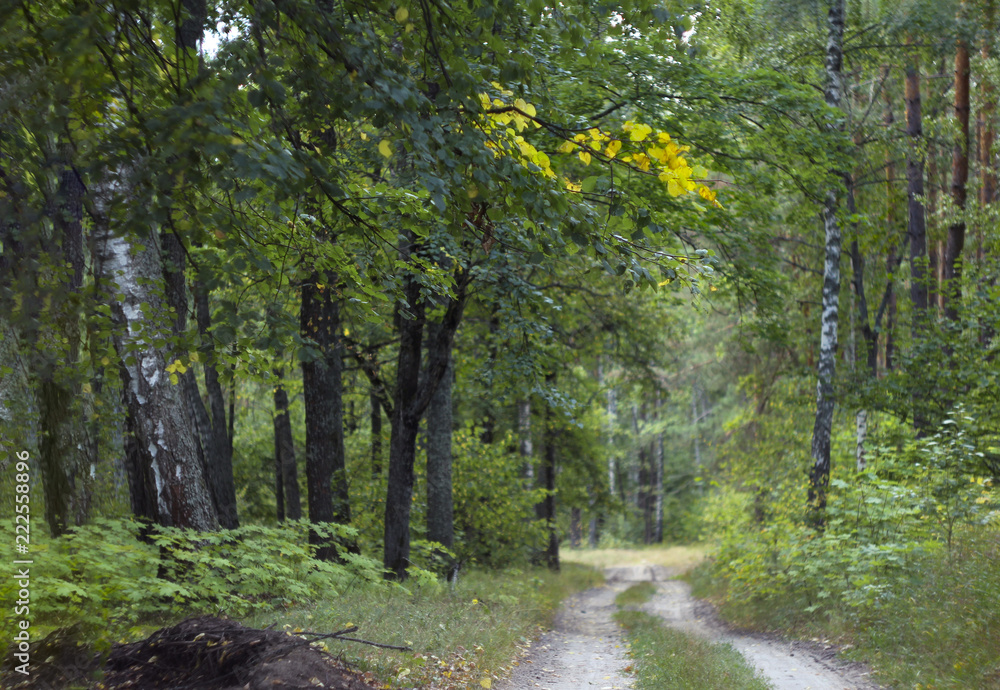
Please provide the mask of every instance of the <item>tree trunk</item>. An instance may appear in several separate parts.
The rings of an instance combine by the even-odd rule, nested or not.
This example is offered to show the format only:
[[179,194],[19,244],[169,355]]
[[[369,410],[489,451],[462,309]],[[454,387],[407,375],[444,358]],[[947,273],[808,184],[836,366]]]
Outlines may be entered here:
[[[663,528],[664,506],[663,502],[664,462],[664,433],[661,427],[656,436],[654,450],[655,476],[654,482],[655,500],[654,529],[653,539],[655,543],[663,543]],[[663,408],[659,390],[657,390],[656,399],[657,419],[660,420]]]
[[[986,74],[980,80],[981,104],[979,114],[982,124],[978,130],[978,145],[979,167],[981,179],[980,192],[980,203],[982,210],[986,210],[997,198],[997,167],[993,155],[995,136],[995,126],[996,98],[995,86]],[[992,41],[996,34],[996,3],[992,1],[987,4],[984,26],[986,31],[980,51],[983,61],[990,60]],[[977,259],[981,266],[984,258],[983,228],[979,230],[977,246]]]
[[[825,236],[825,255],[822,305],[820,351],[818,365],[817,400],[811,452],[812,466],[809,477],[808,503],[814,512],[814,522],[821,527],[825,521],[826,494],[830,476],[830,450],[834,403],[834,383],[837,340],[840,279],[841,230],[836,217],[838,189],[830,189],[827,193],[823,213]],[[832,0],[828,17],[828,40],[827,45],[825,98],[827,105],[833,108],[840,108],[842,93],[842,77],[843,39],[845,16],[845,0]]]
[[[964,212],[967,195],[968,168],[970,135],[969,130],[970,103],[969,98],[970,76],[970,57],[968,44],[963,40],[959,40],[956,52],[955,67],[955,96],[954,105],[958,131],[954,147],[952,163],[952,180],[951,189],[954,206],[959,213]],[[945,306],[944,315],[951,321],[957,321],[959,303],[961,299],[961,260],[965,242],[966,226],[964,220],[958,220],[949,226],[946,250],[943,261],[943,274],[944,280],[942,291]]]
[[[488,378],[485,398],[486,407],[480,439],[483,444],[491,444],[495,441],[496,429],[496,412],[494,408],[493,381],[494,375],[492,372]],[[489,365],[493,370],[497,365],[498,352],[497,335],[500,326],[498,306],[495,302],[491,308],[489,322],[488,351]]]
[[[208,291],[203,280],[196,280],[194,286],[196,317],[201,338],[200,354],[202,358],[206,388],[211,413],[205,448],[207,480],[217,508],[220,524],[225,529],[236,529],[239,525],[236,492],[232,461],[233,455],[232,440],[229,433],[226,411],[226,401],[218,372],[212,335],[210,331],[211,321]],[[195,404],[202,405],[200,397]]]
[[[406,276],[404,288],[405,304],[397,305],[399,343],[393,409],[385,519],[383,561],[387,578],[405,580],[409,563],[410,539],[410,519],[414,480],[414,467],[419,423],[447,369],[454,337],[462,317],[470,278],[468,271],[462,270],[455,275],[454,298],[450,299],[434,342],[427,343],[428,359],[425,372],[421,372],[424,307],[419,284],[413,276]],[[408,244],[401,253],[405,262],[417,249],[415,237],[411,234]]]
[[[912,328],[914,343],[922,339],[928,304],[928,294],[926,270],[926,229],[924,207],[921,199],[924,193],[924,159],[921,150],[923,143],[919,66],[914,55],[909,55],[906,69],[905,90],[907,133],[910,143],[906,162],[908,186],[908,233],[910,241],[910,293],[913,311]],[[914,426],[920,434],[926,425],[919,401],[919,394],[914,392]]]
[[533,444],[531,430],[531,402],[530,397],[525,397],[518,405],[519,454],[522,459],[522,474],[527,480],[532,480],[534,475],[533,460]]
[[910,241],[910,255],[911,299],[914,311],[913,320],[914,336],[919,336],[928,306],[928,293],[925,267],[926,255],[926,227],[924,209],[921,199],[924,194],[924,159],[920,149],[922,142],[922,122],[919,67],[913,57],[906,69],[906,86],[905,90],[907,133],[911,143],[907,158],[908,204],[908,234]]
[[[302,362],[306,434],[306,459],[307,501],[310,522],[349,524],[350,510],[344,451],[340,304],[335,277],[313,273],[301,287],[300,329],[303,337],[312,341],[319,352],[318,358]],[[309,542],[317,546],[317,559],[332,560],[339,558],[334,542],[312,531]]]
[[289,414],[289,402],[287,392],[283,385],[283,369],[274,370],[277,381],[274,391],[274,404],[275,410],[274,425],[275,448],[278,465],[284,513],[283,517],[292,520],[298,520],[302,518],[301,503],[291,422]]
[[[452,358],[449,354],[444,375],[432,397],[426,413],[427,445],[427,538],[451,549],[454,543],[454,525],[452,483],[452,381],[454,373]],[[437,333],[440,329],[440,324],[435,323],[428,326],[429,343],[438,342]]]
[[199,454],[199,443],[182,387],[171,383],[166,352],[153,344],[155,332],[171,332],[173,325],[167,314],[167,305],[161,297],[165,292],[163,267],[155,231],[145,231],[131,241],[111,234],[109,218],[103,216],[97,221],[101,279],[110,289],[109,299],[115,324],[114,343],[119,357],[129,436],[126,450],[134,512],[165,526],[192,528],[204,531],[218,529],[219,524]]
[[382,472],[383,455],[382,422],[382,407],[379,393],[374,390],[370,390],[370,412],[371,474],[373,479],[378,478]]
[[[544,459],[541,471],[542,486],[547,491],[542,503],[542,518],[546,524],[548,538],[543,557],[546,565],[550,570],[560,571],[559,544],[556,522],[556,499],[555,495],[556,463],[556,415],[551,403],[547,403],[545,413],[545,438]],[[557,375],[553,372],[546,375],[546,383],[548,387],[555,387]]]
[[575,506],[571,508],[570,523],[570,546],[573,548],[580,548],[582,540],[582,510]]
[[[50,323],[33,331],[43,340],[32,347],[31,368],[38,378],[39,442],[39,461],[45,499],[45,516],[52,536],[58,536],[71,526],[83,524],[88,515],[90,502],[84,471],[88,461],[83,431],[85,427],[77,370],[81,335],[77,311],[68,298],[77,296],[83,287],[85,260],[83,250],[82,217],[83,186],[76,171],[67,166],[61,166],[57,196],[47,214],[53,222],[53,237],[46,250],[62,269],[68,264],[70,268],[67,278],[52,289],[47,300]],[[66,341],[65,350],[59,341],[64,337]],[[42,343],[54,337],[52,345]]]

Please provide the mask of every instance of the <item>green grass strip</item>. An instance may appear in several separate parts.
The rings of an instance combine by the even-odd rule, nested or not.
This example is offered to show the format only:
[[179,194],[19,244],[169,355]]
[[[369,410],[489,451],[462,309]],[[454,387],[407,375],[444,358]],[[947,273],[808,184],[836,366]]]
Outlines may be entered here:
[[631,586],[627,589],[616,596],[615,603],[620,607],[637,606],[647,602],[654,596],[657,590],[655,585],[651,582],[642,582]]
[[[730,690],[767,690],[771,687],[746,661],[742,656],[729,645],[712,643],[697,637],[666,627],[659,618],[635,610],[625,609],[615,613],[615,619],[626,629],[636,675],[635,690],[682,690],[686,689],[697,690],[723,689]],[[622,600],[640,603],[649,599],[652,593],[640,585],[623,592],[616,601],[621,605]]]

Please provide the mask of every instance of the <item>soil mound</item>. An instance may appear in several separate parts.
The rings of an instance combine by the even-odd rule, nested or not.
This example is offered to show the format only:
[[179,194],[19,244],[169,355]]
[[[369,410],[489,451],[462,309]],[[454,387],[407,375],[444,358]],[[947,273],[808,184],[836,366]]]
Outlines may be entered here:
[[[277,630],[247,628],[235,621],[205,616],[183,621],[177,625],[159,630],[140,642],[115,645],[103,665],[104,678],[90,686],[95,690],[262,690],[300,690],[320,688],[331,690],[373,690],[360,674],[348,669],[332,657],[303,639]],[[32,676],[17,685],[3,685],[16,688],[87,687],[79,683],[82,664],[77,660],[72,669],[75,673],[60,674],[70,668],[36,668],[33,662]],[[49,666],[65,660],[62,655],[48,656]],[[64,685],[54,677],[61,675]],[[46,657],[32,655],[40,661]]]

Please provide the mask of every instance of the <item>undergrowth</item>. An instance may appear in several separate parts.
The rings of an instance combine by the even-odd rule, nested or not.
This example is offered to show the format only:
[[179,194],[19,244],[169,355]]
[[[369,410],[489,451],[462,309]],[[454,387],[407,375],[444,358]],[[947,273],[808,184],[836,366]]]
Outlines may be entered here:
[[328,598],[308,607],[293,607],[279,615],[256,613],[243,622],[248,625],[265,626],[277,621],[291,629],[328,632],[356,625],[360,629],[353,636],[372,641],[410,647],[412,651],[387,650],[350,642],[330,641],[326,647],[389,688],[422,688],[438,690],[489,687],[508,672],[512,660],[528,645],[539,629],[549,625],[559,602],[571,593],[601,584],[603,578],[596,570],[566,563],[558,574],[543,569],[463,572],[454,586],[424,578],[421,583],[398,587],[361,585],[342,596]]
[[[208,533],[153,527],[142,540],[142,526],[132,520],[99,519],[56,539],[42,534],[32,541],[31,594],[31,639],[38,640],[56,628],[73,626],[82,643],[106,653],[113,643],[139,640],[157,629],[198,614],[227,615],[251,626],[329,633],[358,625],[356,636],[376,642],[413,648],[406,653],[328,639],[326,648],[358,666],[383,687],[459,688],[491,686],[541,627],[548,625],[559,602],[569,594],[602,583],[598,570],[568,563],[559,574],[540,569],[493,571],[462,570],[456,585],[445,584],[428,571],[413,568],[405,585],[384,582],[380,564],[370,558],[342,551],[340,563],[316,561],[307,539],[310,527],[335,540],[349,541],[357,534],[349,527],[288,521],[277,527],[246,526],[235,530]],[[0,579],[0,599],[17,599],[17,579]],[[2,621],[1,633],[10,640],[17,624],[12,609]],[[0,534],[14,532],[10,520],[0,522]]]
[[831,640],[848,648],[850,657],[871,663],[881,682],[896,688],[1000,688],[1000,567],[1000,502],[992,477],[983,474],[982,457],[974,434],[976,421],[958,407],[935,434],[913,439],[884,421],[882,431],[871,439],[868,468],[845,479],[834,475],[821,530],[810,523],[804,503],[805,489],[800,480],[751,481],[725,486],[709,499],[709,527],[719,540],[711,558],[688,575],[696,596],[709,598],[718,605],[724,618],[740,626]]

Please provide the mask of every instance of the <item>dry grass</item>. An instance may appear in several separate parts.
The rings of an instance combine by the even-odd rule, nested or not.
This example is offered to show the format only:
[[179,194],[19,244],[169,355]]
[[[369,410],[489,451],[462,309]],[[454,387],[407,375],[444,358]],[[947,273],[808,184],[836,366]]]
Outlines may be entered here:
[[706,547],[696,545],[689,546],[651,547],[631,549],[565,549],[561,551],[561,556],[564,561],[582,564],[597,568],[625,566],[659,565],[681,572],[687,571],[701,562],[705,558]]

